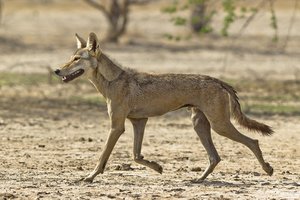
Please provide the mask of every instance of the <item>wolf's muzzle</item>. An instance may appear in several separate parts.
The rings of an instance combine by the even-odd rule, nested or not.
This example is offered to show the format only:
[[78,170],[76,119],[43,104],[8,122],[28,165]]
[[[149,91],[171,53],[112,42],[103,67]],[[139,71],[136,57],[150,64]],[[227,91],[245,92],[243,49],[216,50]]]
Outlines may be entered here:
[[60,71],[60,69],[57,69],[53,72],[57,75],[59,75]]

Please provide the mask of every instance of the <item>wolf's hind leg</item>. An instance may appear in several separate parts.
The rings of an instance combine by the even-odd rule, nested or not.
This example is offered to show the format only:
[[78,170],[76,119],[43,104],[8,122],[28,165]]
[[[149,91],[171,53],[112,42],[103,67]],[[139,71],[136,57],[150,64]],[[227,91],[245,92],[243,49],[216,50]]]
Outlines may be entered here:
[[270,165],[269,163],[265,162],[264,158],[263,157],[262,152],[259,146],[258,141],[258,140],[253,139],[242,134],[235,128],[228,118],[223,121],[218,120],[215,122],[211,122],[212,126],[213,129],[219,134],[228,138],[232,140],[243,144],[249,148],[254,154],[257,159],[265,172],[269,175],[271,176],[273,173],[273,169]]
[[134,161],[140,164],[148,167],[156,171],[161,174],[163,170],[163,168],[157,163],[153,161],[149,161],[144,159],[144,158],[141,154],[141,150],[144,133],[145,128],[148,118],[144,118],[140,119],[130,119],[131,122],[133,126],[134,134],[134,148],[133,146]]
[[203,112],[196,108],[192,108],[192,114],[191,118],[193,123],[194,129],[199,137],[204,147],[208,154],[209,158],[209,165],[206,169],[201,176],[199,180],[201,181],[205,179],[214,169],[220,161],[221,160],[218,154],[212,141],[211,134],[211,129],[210,124]]

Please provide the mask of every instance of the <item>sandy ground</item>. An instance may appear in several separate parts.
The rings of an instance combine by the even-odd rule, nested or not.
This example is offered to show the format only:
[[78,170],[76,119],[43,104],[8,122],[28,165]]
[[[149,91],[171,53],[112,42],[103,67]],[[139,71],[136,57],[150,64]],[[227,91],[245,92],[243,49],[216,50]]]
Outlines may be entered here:
[[[222,161],[211,175],[202,183],[193,183],[201,174],[207,165],[208,160],[205,151],[193,130],[186,110],[176,111],[160,117],[150,119],[147,125],[143,148],[143,154],[147,159],[156,161],[163,166],[165,172],[161,175],[149,169],[134,163],[132,159],[132,129],[130,124],[126,121],[126,132],[120,139],[108,163],[105,173],[98,176],[91,185],[77,181],[92,170],[103,147],[108,133],[109,123],[104,104],[78,101],[70,97],[80,94],[93,97],[97,94],[92,87],[86,84],[71,84],[66,85],[60,84],[51,85],[45,84],[34,86],[17,85],[0,87],[0,199],[184,199],[300,199],[300,155],[299,151],[300,137],[300,116],[251,116],[274,127],[276,133],[271,137],[265,137],[239,129],[250,137],[259,139],[261,148],[266,159],[274,168],[274,174],[271,178],[265,174],[251,152],[243,146],[213,133],[213,139]],[[175,28],[168,23],[169,17],[161,14],[157,6],[151,5],[141,8],[134,8],[132,13],[127,35],[122,40],[120,45],[104,45],[103,49],[120,63],[143,71],[199,73],[220,77],[244,79],[300,80],[300,38],[299,20],[296,21],[291,33],[291,38],[285,51],[279,50],[283,42],[275,46],[269,37],[273,34],[268,28],[267,14],[259,15],[260,20],[251,25],[240,39],[234,41],[213,36],[199,40],[183,41],[176,43],[165,41],[162,36],[166,32],[182,33],[182,29]],[[29,1],[11,0],[5,6],[4,18],[0,30],[0,72],[47,73],[47,67],[54,69],[68,60],[75,47],[74,32],[87,36],[91,30],[101,35],[106,25],[98,12],[82,4],[79,10],[71,1],[65,1],[60,5],[25,4]],[[283,22],[279,34],[284,38],[292,10],[287,8],[278,11],[279,19]],[[233,33],[237,33],[238,27],[233,27]]]
[[[132,143],[133,135],[131,125],[126,122],[126,132],[120,138],[108,163],[105,173],[97,177],[91,185],[77,181],[92,170],[103,147],[109,127],[109,123],[104,106],[99,105],[70,103],[64,100],[46,99],[42,100],[38,99],[29,100],[25,97],[5,101],[1,99],[1,111],[0,132],[1,136],[0,157],[0,198],[39,199],[103,199],[107,198],[118,199],[244,199],[298,199],[300,195],[299,189],[300,167],[299,155],[299,117],[287,118],[278,116],[266,117],[254,117],[273,126],[276,132],[273,137],[265,137],[239,129],[251,137],[259,139],[261,148],[267,161],[271,163],[275,171],[272,177],[267,176],[263,171],[252,153],[245,147],[213,133],[213,139],[222,161],[211,175],[202,183],[192,183],[195,179],[199,177],[207,165],[207,156],[200,142],[192,128],[188,112],[184,110],[171,113],[161,117],[149,119],[143,146],[143,153],[146,158],[160,163],[165,170],[162,175],[140,165],[134,163],[132,159]],[[68,89],[59,87],[55,89]]]

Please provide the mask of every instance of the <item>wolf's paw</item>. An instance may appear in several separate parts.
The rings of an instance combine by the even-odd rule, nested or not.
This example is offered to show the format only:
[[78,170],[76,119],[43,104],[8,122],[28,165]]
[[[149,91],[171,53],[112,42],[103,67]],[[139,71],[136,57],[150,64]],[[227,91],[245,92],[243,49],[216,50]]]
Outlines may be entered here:
[[274,171],[270,164],[268,163],[267,162],[265,168],[264,166],[264,171],[270,176],[272,176]]
[[163,170],[162,166],[158,165],[157,170],[156,171],[161,174],[162,174]]
[[161,174],[162,174],[163,170],[162,166],[157,163],[153,161],[151,162],[152,166],[151,168],[157,172]]
[[94,178],[89,176],[86,177],[81,180],[87,183],[92,183]]

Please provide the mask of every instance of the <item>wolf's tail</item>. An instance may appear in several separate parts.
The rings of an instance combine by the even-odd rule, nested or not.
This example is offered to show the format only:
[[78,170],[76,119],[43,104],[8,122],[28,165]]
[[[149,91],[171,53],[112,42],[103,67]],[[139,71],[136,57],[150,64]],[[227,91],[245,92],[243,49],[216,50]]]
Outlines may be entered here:
[[225,90],[229,93],[231,104],[231,112],[233,116],[237,121],[239,124],[249,129],[250,130],[259,132],[263,135],[269,136],[273,134],[274,131],[273,131],[271,127],[265,124],[258,122],[247,117],[241,110],[240,103],[239,104],[237,93],[235,89],[231,86],[224,82],[220,81],[220,83]]

